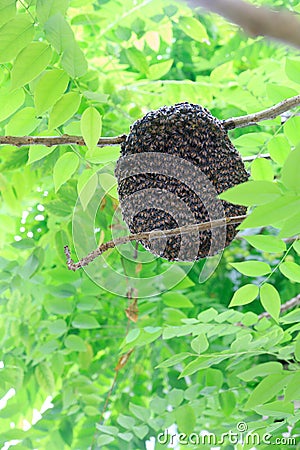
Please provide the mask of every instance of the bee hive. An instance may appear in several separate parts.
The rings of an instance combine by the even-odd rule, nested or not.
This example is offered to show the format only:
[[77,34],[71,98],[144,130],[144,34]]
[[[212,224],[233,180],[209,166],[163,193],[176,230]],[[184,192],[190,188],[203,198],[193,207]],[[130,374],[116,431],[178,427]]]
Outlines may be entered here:
[[[217,195],[235,185],[247,181],[248,176],[240,155],[231,142],[220,120],[213,117],[209,111],[199,105],[184,103],[174,105],[151,111],[132,125],[126,140],[121,147],[121,155],[117,163],[115,172],[118,182],[118,191],[123,217],[132,233],[136,233],[155,230],[166,230],[191,224],[200,223],[221,218],[246,214],[246,208],[217,199]],[[143,240],[142,245],[152,253],[172,261],[176,260],[191,261],[214,255],[230,244],[237,232],[235,224],[208,230],[155,239]]]

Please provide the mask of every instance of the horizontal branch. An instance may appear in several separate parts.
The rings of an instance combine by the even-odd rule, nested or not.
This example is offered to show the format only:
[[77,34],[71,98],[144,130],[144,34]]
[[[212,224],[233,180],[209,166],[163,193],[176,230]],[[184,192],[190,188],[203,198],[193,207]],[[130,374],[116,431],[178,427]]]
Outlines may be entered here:
[[185,0],[189,5],[195,8],[202,7],[211,12],[214,12],[243,28],[243,30],[251,36],[264,36],[268,38],[277,40],[294,46],[300,48],[300,22],[295,14],[287,10],[276,11],[263,6],[259,7],[240,0]]
[[[255,124],[260,121],[274,118],[296,106],[300,105],[300,95],[298,95],[287,99],[265,110],[255,113],[239,117],[235,117],[221,121],[224,128],[227,130],[244,127]],[[43,145],[49,147],[59,145],[77,145],[84,146],[86,145],[83,137],[79,136],[64,135],[60,136],[23,136],[19,137],[15,136],[0,136],[0,145],[10,145],[18,147],[33,145]],[[106,137],[100,138],[97,145],[98,147],[119,145],[126,140],[127,135],[125,134],[113,137]],[[256,158],[256,156],[250,156],[243,159],[246,161],[250,161]],[[269,158],[269,155],[261,155],[260,157]]]
[[[33,145],[43,145],[49,147],[59,145],[76,145],[85,146],[86,144],[82,136],[74,136],[65,134],[60,136],[24,136],[20,137],[10,136],[0,136],[0,145],[10,145],[18,147]],[[119,136],[111,137],[106,137],[100,138],[97,145],[98,147],[118,145],[125,141],[127,136],[124,134]]]
[[231,224],[240,224],[247,216],[243,214],[242,216],[238,216],[215,220],[198,224],[189,225],[168,230],[155,230],[150,232],[136,233],[114,239],[116,240],[109,241],[101,245],[86,256],[76,263],[72,260],[69,247],[65,245],[64,250],[66,256],[68,269],[75,271],[87,265],[93,261],[99,256],[108,250],[117,246],[125,244],[132,241],[151,240],[165,237],[169,237],[193,232],[194,231],[199,231],[208,230]]
[[296,95],[296,96],[286,99],[275,105],[262,111],[255,113],[243,116],[235,117],[223,120],[222,123],[223,127],[228,130],[236,128],[240,128],[256,124],[258,122],[265,120],[273,119],[283,113],[299,105],[300,105],[300,95]]

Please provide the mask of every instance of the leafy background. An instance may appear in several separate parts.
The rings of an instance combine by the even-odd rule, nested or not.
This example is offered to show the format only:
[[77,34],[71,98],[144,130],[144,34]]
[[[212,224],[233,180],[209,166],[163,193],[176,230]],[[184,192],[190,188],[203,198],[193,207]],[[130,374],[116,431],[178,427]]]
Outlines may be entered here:
[[[280,304],[299,295],[300,269],[300,244],[294,237],[300,232],[300,183],[298,173],[300,161],[300,119],[297,112],[229,133],[232,140],[243,156],[270,152],[271,160],[259,158],[246,165],[252,175],[249,182],[223,195],[231,201],[249,206],[253,212],[241,227],[244,231],[225,251],[216,272],[203,284],[197,283],[204,261],[197,262],[185,277],[184,266],[174,263],[183,280],[160,296],[138,299],[139,320],[129,325],[125,315],[130,289],[117,296],[94,284],[83,272],[68,272],[62,250],[65,244],[72,245],[72,212],[83,186],[88,182],[83,202],[89,203],[96,191],[95,172],[118,159],[119,147],[96,148],[95,143],[100,135],[113,136],[128,132],[130,124],[149,110],[182,101],[202,104],[220,119],[256,112],[299,92],[300,59],[297,51],[259,38],[253,40],[219,17],[191,10],[182,3],[153,0],[34,0],[30,1],[0,0],[0,131],[1,135],[84,135],[87,146],[30,146],[19,148],[7,145],[1,147],[0,268],[0,356],[0,444],[10,443],[17,449],[84,449],[88,448],[143,449],[150,438],[154,449],[167,448],[153,438],[172,425],[176,432],[191,433],[206,430],[220,436],[244,420],[249,430],[278,437],[299,436],[300,362],[299,309],[279,315]],[[154,283],[156,275],[171,264],[159,258],[146,265],[128,261],[113,249],[110,257],[124,275],[145,279],[145,283]],[[110,239],[110,225],[118,200],[113,188],[101,204],[96,220],[101,232],[96,237],[99,243]],[[300,4],[296,0],[252,2],[288,8],[300,13]],[[120,355],[135,348],[121,370],[115,371]],[[222,449],[249,449],[252,445],[234,445],[225,440]],[[101,415],[116,373],[117,383],[111,394],[106,412]],[[100,184],[114,179],[110,168]],[[162,281],[162,292],[169,287],[166,276]],[[183,448],[211,448],[207,446],[182,445]],[[271,317],[258,317],[265,309]],[[263,444],[259,448],[273,448]]]

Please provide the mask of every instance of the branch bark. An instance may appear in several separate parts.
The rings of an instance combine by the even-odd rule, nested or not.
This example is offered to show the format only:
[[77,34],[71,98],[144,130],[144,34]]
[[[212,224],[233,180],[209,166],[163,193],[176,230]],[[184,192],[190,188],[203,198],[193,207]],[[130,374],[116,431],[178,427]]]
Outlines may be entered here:
[[[225,129],[230,130],[235,128],[239,128],[248,126],[253,125],[260,121],[272,119],[289,110],[299,105],[300,105],[300,95],[296,95],[296,96],[286,99],[271,107],[259,112],[243,116],[235,117],[228,119],[223,120],[222,123]],[[300,22],[299,25],[300,28]]]
[[[0,145],[10,145],[18,147],[33,145],[43,145],[49,147],[59,145],[75,145],[86,146],[85,142],[82,136],[74,136],[65,134],[60,136],[24,136],[20,137],[12,136],[0,136]],[[100,138],[97,145],[98,147],[118,145],[125,141],[127,136],[126,133],[118,136],[112,137],[106,137]]]
[[286,10],[275,11],[266,7],[257,7],[241,0],[185,0],[192,8],[201,7],[207,10],[218,14],[241,27],[248,34],[252,36],[264,36],[268,38],[277,40],[296,47],[300,48],[300,22],[295,14]]
[[159,239],[157,238],[176,236],[174,235],[189,233],[193,231],[201,231],[219,227],[231,224],[239,224],[248,216],[243,215],[241,216],[237,216],[196,224],[179,227],[169,230],[155,230],[150,232],[136,233],[114,239],[116,240],[109,241],[101,245],[79,261],[75,263],[72,259],[69,247],[65,245],[64,250],[66,257],[68,269],[75,271],[87,265],[93,261],[99,256],[108,250],[117,246],[125,244],[134,241]]

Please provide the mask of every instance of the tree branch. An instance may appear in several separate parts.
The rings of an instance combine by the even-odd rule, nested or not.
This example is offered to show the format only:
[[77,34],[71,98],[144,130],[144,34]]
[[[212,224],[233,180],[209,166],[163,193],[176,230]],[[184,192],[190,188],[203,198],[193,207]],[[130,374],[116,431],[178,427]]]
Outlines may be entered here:
[[[257,122],[274,118],[296,106],[300,105],[300,95],[298,95],[287,99],[265,110],[255,113],[243,116],[235,117],[221,121],[223,127],[227,130],[244,127],[256,124]],[[86,145],[82,136],[73,136],[65,134],[61,136],[0,136],[0,145],[10,145],[18,147],[33,145],[44,145],[48,147],[59,145],[77,145],[84,146]],[[126,140],[127,135],[125,134],[113,137],[106,137],[100,138],[97,145],[98,147],[119,145]],[[255,156],[244,157],[244,161],[250,161],[256,158]],[[269,158],[269,155],[262,155],[260,157]]]
[[202,7],[209,11],[216,13],[243,28],[245,32],[252,36],[264,36],[268,38],[277,40],[300,48],[300,23],[295,14],[286,10],[275,11],[265,7],[257,7],[240,0],[185,0],[192,7]]
[[[236,128],[246,127],[247,126],[256,124],[258,122],[265,120],[272,119],[289,110],[299,105],[300,105],[300,95],[299,95],[286,99],[275,105],[262,111],[255,113],[243,116],[235,117],[223,120],[222,123],[223,127],[228,130]],[[300,28],[300,22],[299,25]]]
[[[61,136],[24,136],[20,137],[10,136],[0,136],[0,145],[10,145],[18,147],[26,146],[31,145],[43,145],[49,147],[57,145],[77,145],[84,146],[86,145],[83,137],[79,136],[74,136],[65,134]],[[118,145],[125,141],[127,136],[126,133],[118,136],[112,137],[106,137],[100,138],[97,145],[98,147]]]
[[168,230],[155,230],[150,232],[136,233],[114,239],[116,240],[109,241],[101,245],[86,256],[76,263],[72,260],[70,250],[68,246],[63,247],[66,257],[68,269],[75,271],[87,265],[93,261],[99,256],[108,250],[117,246],[125,244],[132,241],[149,240],[158,239],[158,238],[175,236],[181,234],[189,233],[195,231],[199,231],[208,230],[231,224],[240,224],[247,216],[243,214],[242,216],[238,216],[215,220],[198,224],[189,225]]

